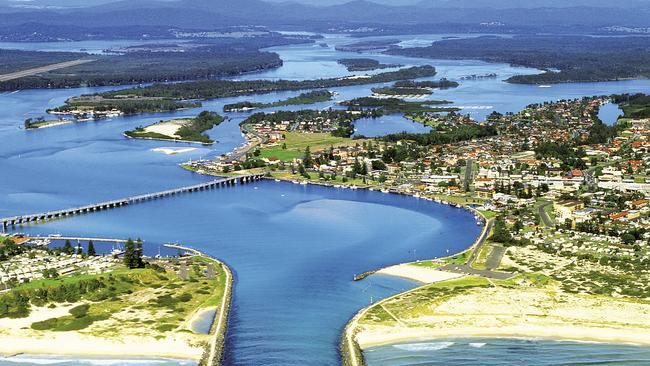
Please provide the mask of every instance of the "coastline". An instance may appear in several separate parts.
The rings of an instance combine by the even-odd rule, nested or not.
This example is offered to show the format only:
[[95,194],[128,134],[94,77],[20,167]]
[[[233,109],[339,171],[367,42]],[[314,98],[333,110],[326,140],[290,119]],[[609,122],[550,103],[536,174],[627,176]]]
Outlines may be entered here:
[[429,268],[416,266],[409,263],[405,263],[383,268],[375,272],[374,274],[380,274],[403,278],[416,281],[424,284],[428,284],[462,277],[465,275]]
[[[410,329],[405,332],[395,332],[388,334],[383,338],[367,338],[359,343],[362,350],[380,346],[412,342],[432,341],[461,338],[463,339],[484,338],[519,339],[536,339],[556,341],[583,342],[609,344],[621,344],[650,347],[650,330],[643,328],[633,331],[629,329],[620,329],[596,327],[562,326],[533,326],[527,324],[519,327],[485,329],[481,328],[471,328],[455,330],[433,330],[424,328],[417,330]],[[603,332],[607,334],[600,336]]]
[[169,138],[164,138],[142,137],[135,137],[129,136],[125,133],[122,134],[125,138],[130,139],[150,140],[157,141],[161,141],[178,143],[182,143],[199,144],[204,146],[208,146],[212,145],[217,142],[217,141],[210,143],[201,142],[197,141],[184,140]]
[[[434,295],[422,305],[427,308],[411,312],[404,309],[411,295],[416,299],[433,286],[427,285],[387,298],[362,310],[347,326],[355,328],[354,339],[361,353],[365,349],[383,345],[457,338],[534,338],[554,340],[593,342],[650,346],[650,302],[622,298],[564,293],[552,286],[546,287],[521,286],[517,287],[498,286],[497,281],[484,280],[487,285],[464,289],[454,294],[438,297]],[[392,318],[380,321],[365,316],[370,312],[378,309],[389,312]],[[440,283],[438,288],[444,288],[446,283]]]
[[[218,313],[216,315],[210,330],[210,339],[207,348],[198,365],[217,366],[221,364],[224,349],[232,298],[233,276],[231,269],[223,262],[212,257],[207,256],[212,260],[218,263],[225,272],[226,276],[226,281],[223,294]],[[208,311],[208,308],[203,308],[202,311]]]
[[[218,305],[209,299],[195,310],[193,314],[178,327],[180,331],[157,336],[148,333],[134,334],[121,334],[120,337],[106,336],[96,330],[44,331],[31,329],[31,324],[53,318],[69,315],[70,309],[84,302],[34,308],[29,316],[21,318],[0,318],[0,360],[14,357],[19,355],[32,358],[43,356],[74,360],[86,357],[90,358],[126,360],[133,359],[178,361],[185,363],[204,365],[219,365],[222,357],[232,292],[233,280],[232,272],[226,264],[211,256],[187,247],[178,248],[194,254],[215,265],[217,273],[224,271],[224,289],[214,293],[220,296]],[[198,333],[193,330],[195,322],[206,312],[217,310],[209,333]]]
[[28,331],[24,335],[15,334],[21,332],[12,332],[0,335],[1,353],[5,358],[21,354],[34,355],[81,356],[106,357],[136,357],[193,360],[197,361],[201,358],[202,348],[198,345],[194,346],[188,345],[182,336],[167,337],[161,339],[138,337],[124,337],[120,341],[90,336],[74,332],[68,332],[57,334],[50,334],[38,336]]

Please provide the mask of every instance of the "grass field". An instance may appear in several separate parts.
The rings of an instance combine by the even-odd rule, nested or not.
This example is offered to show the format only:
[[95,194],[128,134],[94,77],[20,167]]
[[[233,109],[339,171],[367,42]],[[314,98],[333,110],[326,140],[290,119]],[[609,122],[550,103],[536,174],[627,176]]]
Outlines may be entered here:
[[352,146],[356,144],[361,144],[364,140],[353,140],[349,138],[337,137],[327,133],[311,133],[285,132],[285,140],[281,141],[287,146],[285,150],[280,146],[261,149],[261,157],[274,157],[284,161],[288,161],[293,159],[302,157],[307,146],[309,146],[312,152],[326,149],[332,146],[336,147],[345,146]]

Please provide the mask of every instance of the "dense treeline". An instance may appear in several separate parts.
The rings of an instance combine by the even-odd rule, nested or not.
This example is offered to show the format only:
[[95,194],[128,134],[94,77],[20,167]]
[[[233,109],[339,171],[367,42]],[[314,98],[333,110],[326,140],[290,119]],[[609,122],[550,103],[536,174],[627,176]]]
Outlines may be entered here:
[[436,72],[434,66],[424,65],[426,66],[412,67],[390,72],[380,73],[367,78],[335,78],[299,81],[285,80],[272,81],[268,80],[235,81],[227,80],[208,80],[171,84],[155,84],[151,86],[127,89],[99,94],[105,97],[112,97],[120,95],[132,95],[144,97],[162,97],[182,100],[193,99],[212,99],[245,95],[257,93],[269,93],[279,91],[284,91],[308,89],[320,89],[388,82],[434,76]]
[[[209,47],[204,47],[196,50],[184,52],[136,52],[113,56],[92,56],[96,61],[32,76],[25,77],[0,83],[0,90],[13,90],[35,88],[58,88],[134,84],[149,82],[178,81],[213,78],[278,67],[283,63],[277,54],[252,50],[243,50],[235,48]],[[84,54],[77,54],[75,58],[91,58]],[[59,55],[60,59],[69,55]],[[15,61],[7,61],[13,64]]]
[[395,82],[393,86],[397,88],[439,88],[443,89],[450,88],[454,88],[459,86],[459,82],[451,81],[445,78],[441,78],[440,80],[434,81],[416,81],[408,80]]
[[81,59],[84,58],[90,58],[90,55],[84,53],[66,52],[52,52],[26,51],[11,49],[0,49],[0,74],[4,74],[32,68],[40,67],[45,65]]
[[538,75],[518,75],[507,80],[514,83],[546,83],[602,81],[646,77],[650,77],[650,37],[600,37],[578,36],[525,36],[506,38],[486,36],[468,39],[442,40],[427,47],[396,49],[390,49],[388,53],[417,57],[452,59],[479,59],[491,62],[501,62],[548,70],[550,70]]
[[54,112],[69,113],[78,109],[91,110],[97,112],[104,112],[114,110],[118,110],[127,115],[142,113],[163,112],[167,112],[187,108],[193,108],[202,106],[200,102],[185,102],[167,98],[163,99],[104,99],[100,101],[90,101],[85,99],[81,100],[73,99],[68,100],[64,106],[58,107],[47,111]]
[[405,140],[415,141],[419,145],[424,145],[422,146],[445,144],[453,143],[497,135],[497,129],[492,125],[473,125],[466,124],[447,131],[433,131],[424,134],[408,133],[404,132],[396,134],[391,134],[383,137],[383,141],[395,142]]
[[557,142],[546,141],[538,143],[534,149],[536,158],[540,159],[547,158],[554,158],[560,160],[562,163],[562,169],[569,170],[574,168],[585,169],[587,168],[585,161],[582,158],[586,156],[585,151],[581,148],[575,148],[574,141],[566,142]]
[[332,99],[333,93],[329,91],[316,90],[316,91],[301,93],[300,95],[271,103],[258,103],[249,101],[245,101],[231,104],[226,104],[223,108],[224,112],[228,112],[245,109],[266,108],[282,106],[294,105],[311,104],[328,101]]
[[625,94],[612,96],[613,101],[621,106],[623,110],[624,114],[623,118],[630,118],[634,119],[645,118],[650,118],[650,96],[640,93],[631,95],[629,94]]
[[348,71],[352,72],[357,71],[367,71],[388,68],[400,67],[403,65],[397,64],[383,64],[376,60],[367,58],[348,58],[344,59],[341,59],[336,62],[346,67]]
[[215,112],[207,111],[202,111],[197,117],[193,118],[191,123],[180,128],[176,133],[184,140],[198,141],[206,143],[212,143],[213,141],[208,136],[203,133],[224,121],[224,118]]
[[450,101],[442,100],[416,101],[418,102],[405,101],[398,98],[383,98],[362,97],[342,102],[340,105],[347,106],[349,110],[360,110],[366,108],[380,108],[389,113],[419,113],[430,112],[435,113],[457,111],[460,109],[453,107],[431,107],[431,105],[442,104],[450,104]]

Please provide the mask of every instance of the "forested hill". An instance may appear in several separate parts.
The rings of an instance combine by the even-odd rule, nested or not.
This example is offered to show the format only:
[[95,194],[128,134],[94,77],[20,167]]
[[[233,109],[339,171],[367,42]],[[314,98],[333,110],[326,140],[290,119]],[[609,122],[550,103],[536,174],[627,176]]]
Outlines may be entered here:
[[51,52],[8,50],[0,50],[0,75],[72,60],[91,59],[95,61],[11,80],[0,82],[0,91],[39,88],[57,88],[116,85],[158,82],[209,79],[278,67],[282,65],[282,61],[277,53],[260,51],[260,48],[297,43],[313,42],[312,38],[286,37],[273,32],[263,36],[240,38],[226,38],[174,44],[146,44],[115,50],[119,54],[101,55],[90,55],[86,53],[68,52]]
[[490,62],[506,63],[546,70],[546,72],[536,75],[519,75],[506,80],[512,83],[544,84],[549,83],[606,81],[625,79],[650,77],[650,37],[602,37],[580,36],[520,36],[512,38],[494,37],[481,37],[465,39],[442,40],[427,47],[392,49],[387,53],[415,57],[445,59],[478,59]]

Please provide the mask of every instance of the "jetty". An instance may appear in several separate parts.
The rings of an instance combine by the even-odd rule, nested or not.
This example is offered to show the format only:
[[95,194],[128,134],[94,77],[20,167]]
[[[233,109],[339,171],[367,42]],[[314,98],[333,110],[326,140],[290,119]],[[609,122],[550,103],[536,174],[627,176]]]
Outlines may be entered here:
[[27,223],[45,221],[83,214],[106,210],[162,198],[173,196],[184,193],[195,192],[206,190],[213,189],[258,181],[264,178],[264,174],[252,174],[218,179],[198,184],[157,192],[97,203],[84,206],[40,213],[9,217],[4,218],[0,218],[3,230],[7,230],[8,227]]

